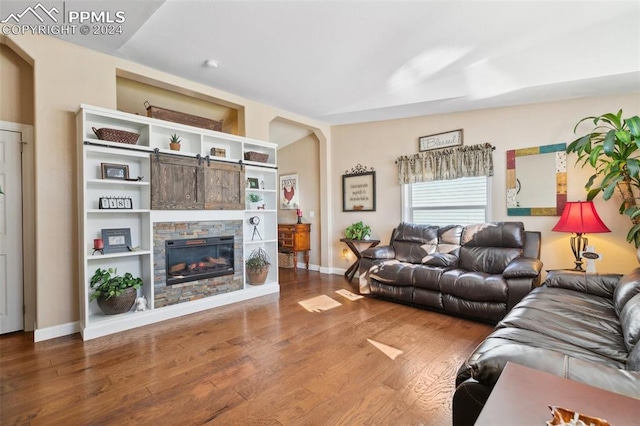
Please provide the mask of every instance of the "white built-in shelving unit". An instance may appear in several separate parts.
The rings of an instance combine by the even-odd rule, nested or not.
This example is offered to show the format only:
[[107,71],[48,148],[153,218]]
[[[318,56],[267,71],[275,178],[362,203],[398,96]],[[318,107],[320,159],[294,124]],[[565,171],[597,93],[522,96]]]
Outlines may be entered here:
[[[85,340],[260,296],[279,292],[277,260],[277,146],[271,143],[82,104],[76,114],[78,142],[78,181],[80,272],[80,320],[81,332]],[[243,258],[259,247],[267,251],[272,261],[267,283],[259,286],[252,286],[245,282],[241,290],[160,308],[153,307],[154,295],[153,223],[160,221],[242,220],[243,225]],[[252,193],[261,195],[260,208],[252,209],[248,201],[245,210],[215,210],[181,211],[151,210],[150,159],[154,152],[191,157],[210,155],[211,160],[243,164],[246,178],[258,183],[258,187],[245,188],[246,198]],[[89,302],[90,291],[89,282],[96,268],[117,268],[120,274],[128,272],[143,279],[144,285],[138,292],[148,300],[148,310],[117,315],[103,315],[95,301]],[[101,229],[130,228],[132,246],[138,250],[117,253],[93,254],[93,240],[101,237]],[[140,137],[135,145],[99,140],[91,128],[111,128],[138,133]],[[142,177],[141,181],[102,179],[101,168],[102,163],[127,165],[130,177]],[[132,199],[132,209],[99,209],[99,197],[124,197]],[[252,151],[270,155],[266,163],[243,160],[246,151]],[[171,151],[168,146],[169,136],[175,133],[182,138],[181,151]],[[260,237],[254,237],[254,227],[248,220],[256,215],[261,221],[256,227]],[[211,148],[224,149],[225,157],[211,156]]]

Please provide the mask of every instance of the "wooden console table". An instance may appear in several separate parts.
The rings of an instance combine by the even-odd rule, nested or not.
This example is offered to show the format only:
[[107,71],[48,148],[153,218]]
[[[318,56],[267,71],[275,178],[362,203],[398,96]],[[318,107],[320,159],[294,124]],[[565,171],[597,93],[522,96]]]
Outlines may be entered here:
[[304,259],[307,271],[309,268],[310,236],[310,228],[311,224],[304,224],[278,224],[278,244],[280,251],[287,252],[292,252],[294,255],[294,271],[297,270],[297,252],[304,252]]
[[474,426],[505,424],[532,425],[543,425],[553,417],[548,406],[553,405],[576,411],[582,414],[607,420],[611,425],[625,425],[636,424],[640,416],[640,404],[638,400],[544,372],[508,362],[499,378]]
[[365,249],[377,246],[380,242],[380,240],[362,240],[342,238],[340,241],[345,243],[353,253],[356,257],[356,261],[350,266],[344,274],[350,283],[353,278],[359,267],[360,261],[362,257],[361,252],[356,244],[367,244],[367,247]]

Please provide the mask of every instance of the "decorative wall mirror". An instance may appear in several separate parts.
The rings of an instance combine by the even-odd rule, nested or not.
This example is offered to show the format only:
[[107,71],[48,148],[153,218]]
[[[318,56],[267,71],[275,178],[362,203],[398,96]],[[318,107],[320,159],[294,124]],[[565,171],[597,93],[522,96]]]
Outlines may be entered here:
[[507,212],[509,216],[560,216],[567,199],[566,144],[560,144],[548,145],[507,151]]

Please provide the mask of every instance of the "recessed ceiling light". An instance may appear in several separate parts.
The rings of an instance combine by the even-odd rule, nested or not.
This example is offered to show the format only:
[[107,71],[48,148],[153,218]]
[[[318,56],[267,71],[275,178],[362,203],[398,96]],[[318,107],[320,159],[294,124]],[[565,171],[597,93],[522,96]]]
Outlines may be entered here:
[[211,68],[218,68],[218,61],[211,59],[207,60],[204,63],[205,66]]

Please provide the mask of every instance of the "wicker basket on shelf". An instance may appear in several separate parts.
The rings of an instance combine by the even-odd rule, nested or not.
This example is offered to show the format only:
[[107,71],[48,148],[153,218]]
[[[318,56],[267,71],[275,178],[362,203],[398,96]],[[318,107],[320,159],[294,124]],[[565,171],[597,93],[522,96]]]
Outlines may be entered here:
[[140,134],[131,132],[116,129],[108,128],[104,128],[96,129],[94,126],[92,129],[98,138],[98,139],[103,140],[122,143],[131,144],[136,144]]
[[268,162],[269,154],[262,153],[253,151],[248,151],[244,153],[244,159],[250,161],[260,162],[264,163]]

